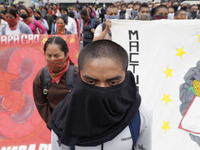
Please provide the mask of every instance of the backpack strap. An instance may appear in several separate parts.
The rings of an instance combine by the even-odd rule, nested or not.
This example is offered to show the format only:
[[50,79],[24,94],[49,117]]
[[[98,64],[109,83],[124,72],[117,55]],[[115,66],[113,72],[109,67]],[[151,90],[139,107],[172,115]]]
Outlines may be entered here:
[[93,30],[94,26],[94,19],[91,19],[91,27]]
[[74,74],[75,66],[71,64],[70,64],[68,69],[66,73],[66,85],[67,89],[69,89],[71,91],[74,85]]
[[134,148],[137,142],[138,136],[139,138],[140,130],[140,122],[141,124],[140,119],[140,115],[139,110],[138,110],[135,115],[130,124],[129,125],[130,130],[133,142],[132,149],[133,150],[134,150]]
[[36,27],[34,19],[32,19],[32,23],[34,26],[35,27]]
[[75,146],[70,146],[70,148],[71,150],[75,150]]
[[[71,91],[74,85],[74,74],[75,66],[71,64],[70,64],[68,69],[66,73],[66,85],[67,89],[69,89]],[[51,84],[51,77],[48,71],[48,69],[46,65],[43,70],[43,94],[46,95],[48,94],[48,89],[50,88]]]
[[49,87],[50,89],[51,83],[51,77],[48,71],[48,69],[46,65],[43,69],[43,94],[46,95],[47,95],[48,91]]

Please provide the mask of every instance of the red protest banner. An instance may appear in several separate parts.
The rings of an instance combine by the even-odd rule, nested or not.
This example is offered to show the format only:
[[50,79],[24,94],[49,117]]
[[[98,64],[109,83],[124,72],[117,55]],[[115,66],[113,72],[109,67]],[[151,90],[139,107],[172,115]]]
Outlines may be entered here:
[[[46,41],[51,35],[14,35],[10,36],[0,36],[0,146],[1,150],[40,150],[46,150],[50,149],[50,131],[46,127],[46,125],[41,118],[35,106],[33,98],[32,90],[32,86],[34,78],[37,73],[40,69],[46,65],[46,61],[44,56],[43,47]],[[78,38],[74,35],[63,35],[62,38],[67,42],[69,50],[69,56],[72,62],[76,65],[80,47]]]

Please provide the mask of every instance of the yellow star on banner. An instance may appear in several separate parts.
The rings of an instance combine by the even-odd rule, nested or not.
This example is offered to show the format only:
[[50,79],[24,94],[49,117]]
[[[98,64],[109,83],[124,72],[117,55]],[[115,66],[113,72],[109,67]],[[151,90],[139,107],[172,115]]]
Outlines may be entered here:
[[169,127],[169,122],[167,122],[163,121],[164,125],[163,124],[162,129],[166,130],[165,131],[165,133],[166,133],[168,129],[172,129]]
[[197,42],[200,42],[200,35],[196,35],[199,37],[199,41]]
[[178,51],[176,55],[176,56],[180,56],[181,59],[183,57],[181,56],[187,52],[185,52],[183,51],[183,47],[180,49],[176,48],[177,52]]
[[171,76],[172,78],[172,74],[171,74],[173,70],[174,69],[169,69],[168,66],[166,71],[163,71],[166,73],[166,77],[167,77]]
[[169,95],[165,95],[164,93],[164,96],[162,100],[165,101],[166,105],[169,101],[173,101],[169,98],[171,96]]

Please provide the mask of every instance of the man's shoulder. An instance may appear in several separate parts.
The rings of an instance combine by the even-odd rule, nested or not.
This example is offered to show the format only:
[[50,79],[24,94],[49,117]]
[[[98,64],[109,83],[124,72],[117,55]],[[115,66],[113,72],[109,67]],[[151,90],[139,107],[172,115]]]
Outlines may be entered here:
[[140,106],[139,109],[141,124],[141,128],[142,128],[151,123],[152,121],[152,112],[151,108],[150,108],[142,101]]

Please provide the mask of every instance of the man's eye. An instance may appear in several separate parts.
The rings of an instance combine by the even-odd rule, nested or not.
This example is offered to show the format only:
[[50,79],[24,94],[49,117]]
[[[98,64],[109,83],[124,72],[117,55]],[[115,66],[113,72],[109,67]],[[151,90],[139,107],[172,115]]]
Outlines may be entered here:
[[89,84],[91,85],[94,85],[95,83],[95,81],[89,80],[85,82]]
[[109,82],[110,85],[113,86],[119,84],[119,81],[113,81]]

